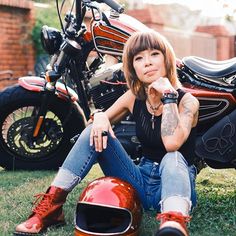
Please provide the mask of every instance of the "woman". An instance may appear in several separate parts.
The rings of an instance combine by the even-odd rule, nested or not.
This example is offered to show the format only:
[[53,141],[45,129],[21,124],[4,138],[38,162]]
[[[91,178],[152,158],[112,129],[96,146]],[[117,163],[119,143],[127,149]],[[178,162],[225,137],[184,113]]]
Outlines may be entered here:
[[[189,215],[192,205],[196,204],[195,182],[196,172],[193,162],[193,149],[195,138],[195,127],[197,123],[199,103],[191,94],[182,91],[176,72],[176,59],[172,48],[164,37],[154,31],[134,33],[127,42],[123,53],[124,72],[129,90],[116,101],[107,111],[94,113],[93,123],[84,130],[64,162],[43,198],[33,211],[28,220],[16,227],[16,232],[23,233],[37,233],[52,225],[65,222],[62,207],[66,199],[67,194],[84,178],[95,162],[99,163],[105,175],[118,177],[129,182],[137,190],[144,209],[155,209],[162,212],[158,216],[162,223],[156,235],[187,235],[186,222],[190,219]],[[134,164],[114,135],[111,125],[130,113],[133,115],[136,125],[137,136],[142,146],[143,156],[139,165]]]

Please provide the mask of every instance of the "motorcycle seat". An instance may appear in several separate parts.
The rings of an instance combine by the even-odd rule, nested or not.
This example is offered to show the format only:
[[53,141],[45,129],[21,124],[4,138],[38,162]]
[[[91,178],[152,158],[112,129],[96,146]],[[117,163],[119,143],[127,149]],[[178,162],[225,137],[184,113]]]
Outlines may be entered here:
[[232,86],[232,79],[234,80],[234,74],[236,74],[236,57],[228,60],[219,61],[211,60],[199,57],[193,56],[187,56],[189,57],[184,57],[182,60],[184,65],[191,71],[195,74],[201,76],[202,78],[203,76],[206,81],[209,77],[209,82],[213,82],[213,81],[217,83],[222,84],[222,78],[229,78],[233,76],[229,81]]

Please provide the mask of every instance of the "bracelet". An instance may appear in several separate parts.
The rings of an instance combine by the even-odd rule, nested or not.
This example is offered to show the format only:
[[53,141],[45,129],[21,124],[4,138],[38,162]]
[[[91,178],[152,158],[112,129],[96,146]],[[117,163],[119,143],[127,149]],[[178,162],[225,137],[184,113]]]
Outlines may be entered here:
[[164,91],[163,95],[162,96],[161,100],[163,104],[163,105],[171,103],[173,103],[177,104],[178,100],[178,94],[177,92],[173,92],[168,90],[169,91]]
[[103,112],[103,109],[97,109],[95,110],[90,114],[89,119],[93,121],[94,120],[94,116],[96,113]]
[[177,104],[177,99],[167,98],[166,99],[162,99],[162,101],[163,105],[173,103]]

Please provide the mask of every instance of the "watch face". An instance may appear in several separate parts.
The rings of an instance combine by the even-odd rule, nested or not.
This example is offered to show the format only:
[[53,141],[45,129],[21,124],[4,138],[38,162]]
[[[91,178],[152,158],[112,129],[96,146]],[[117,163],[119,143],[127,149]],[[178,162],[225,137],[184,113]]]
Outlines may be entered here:
[[163,98],[177,99],[178,98],[178,94],[174,92],[168,92],[163,94]]

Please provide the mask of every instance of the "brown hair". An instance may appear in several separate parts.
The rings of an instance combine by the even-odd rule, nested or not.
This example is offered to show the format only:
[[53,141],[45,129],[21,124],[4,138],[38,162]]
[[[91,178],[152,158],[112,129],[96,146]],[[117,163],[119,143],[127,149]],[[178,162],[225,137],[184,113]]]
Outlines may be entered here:
[[176,59],[175,54],[172,47],[164,36],[153,30],[142,32],[137,32],[133,33],[126,43],[124,50],[123,57],[123,65],[124,73],[128,86],[131,90],[138,98],[142,100],[146,98],[145,86],[138,78],[136,74],[135,70],[133,66],[133,60],[135,55],[142,51],[150,49],[156,49],[161,51],[164,55],[164,59],[167,75],[166,75],[170,82],[174,87],[179,87],[180,85],[179,81],[177,77],[176,64]]

